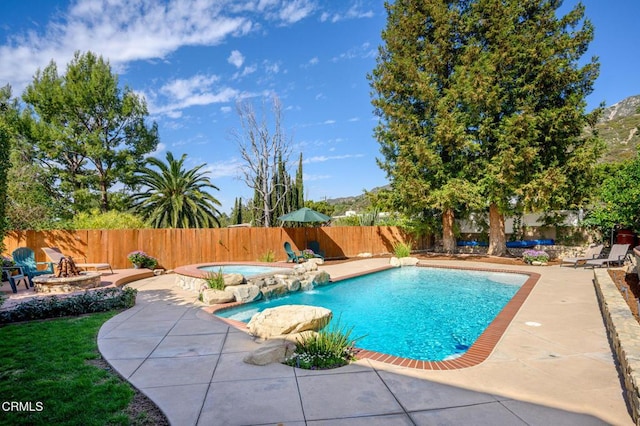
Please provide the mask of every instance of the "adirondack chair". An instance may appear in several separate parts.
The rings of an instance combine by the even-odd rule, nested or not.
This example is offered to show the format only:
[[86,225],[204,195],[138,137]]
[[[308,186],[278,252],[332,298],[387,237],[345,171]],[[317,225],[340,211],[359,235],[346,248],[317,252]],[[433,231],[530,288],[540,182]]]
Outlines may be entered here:
[[[51,262],[36,262],[35,254],[33,250],[27,247],[20,247],[12,252],[12,257],[16,265],[21,267],[23,272],[29,279],[30,286],[33,286],[33,277],[41,275],[50,274],[54,274],[53,263]],[[45,269],[38,269],[38,265],[47,265]]]
[[290,261],[298,263],[305,260],[304,256],[296,254],[291,247],[290,243],[285,241],[284,245],[284,249],[288,256],[287,261],[288,262]]
[[324,259],[325,255],[325,252],[320,249],[320,245],[317,241],[313,240],[308,242],[307,247],[314,252],[314,257]]

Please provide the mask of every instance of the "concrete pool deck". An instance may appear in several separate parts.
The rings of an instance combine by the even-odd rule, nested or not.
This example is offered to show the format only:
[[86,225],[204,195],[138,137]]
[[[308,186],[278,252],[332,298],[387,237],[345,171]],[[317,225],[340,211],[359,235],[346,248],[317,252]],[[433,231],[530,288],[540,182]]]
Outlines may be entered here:
[[[433,371],[404,368],[365,359],[346,367],[327,371],[307,371],[276,364],[261,367],[245,364],[242,360],[247,353],[261,347],[250,336],[213,317],[196,300],[196,295],[176,287],[172,275],[154,277],[129,284],[139,290],[137,305],[109,320],[100,330],[98,344],[103,356],[116,370],[153,400],[175,425],[216,424],[435,424],[633,424],[622,395],[622,389],[592,284],[593,271],[554,266],[538,267],[497,265],[475,262],[434,260],[421,263],[479,268],[540,272],[541,278],[489,357],[479,365],[457,370]],[[333,278],[382,267],[389,260],[377,258],[323,266]]]

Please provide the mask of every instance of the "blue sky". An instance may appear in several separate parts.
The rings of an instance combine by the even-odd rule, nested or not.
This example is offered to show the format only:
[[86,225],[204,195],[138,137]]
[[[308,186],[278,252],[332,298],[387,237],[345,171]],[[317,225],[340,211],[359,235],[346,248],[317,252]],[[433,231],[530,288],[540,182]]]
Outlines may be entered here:
[[[11,84],[15,95],[22,92],[38,68],[44,68],[53,58],[62,72],[76,50],[90,50],[107,58],[123,83],[146,97],[151,119],[158,123],[161,143],[155,155],[163,157],[168,150],[176,156],[187,153],[189,167],[205,163],[212,181],[221,189],[214,194],[223,204],[222,211],[229,212],[236,197],[248,198],[253,194],[239,178],[240,156],[235,142],[230,133],[240,128],[235,106],[237,99],[252,101],[260,112],[264,98],[277,94],[284,108],[283,125],[292,143],[291,172],[295,172],[299,153],[303,152],[305,197],[314,200],[354,195],[387,183],[385,175],[375,163],[380,151],[372,133],[375,125],[367,75],[375,66],[375,57],[387,16],[382,1],[256,0],[237,1],[217,0],[82,0],[72,1],[26,0],[17,1],[3,0],[0,4],[0,85]],[[586,0],[587,15],[596,27],[596,36],[587,55],[599,56],[602,70],[594,92],[588,99],[590,110],[602,102],[610,105],[632,95],[640,94],[640,30],[636,22],[640,13],[640,0]],[[566,1],[561,10],[565,12],[578,2]]]

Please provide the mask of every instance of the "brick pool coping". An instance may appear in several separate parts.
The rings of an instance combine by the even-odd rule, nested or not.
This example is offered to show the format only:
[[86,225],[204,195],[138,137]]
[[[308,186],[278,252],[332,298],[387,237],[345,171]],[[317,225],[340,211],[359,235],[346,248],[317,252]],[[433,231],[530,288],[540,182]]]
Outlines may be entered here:
[[[502,273],[519,274],[528,276],[526,281],[465,353],[459,357],[453,359],[440,361],[425,361],[405,358],[358,348],[357,359],[367,359],[397,366],[423,370],[454,370],[471,367],[479,364],[487,359],[493,351],[509,325],[537,283],[541,275],[534,272],[487,268],[481,268],[441,265],[426,265],[420,263],[416,266],[422,267]],[[394,268],[393,266],[385,266],[364,272],[343,276],[330,282],[337,282],[356,277]],[[213,314],[225,310],[244,304],[240,302],[228,303],[230,304],[212,306],[204,309]],[[247,325],[243,322],[226,318],[216,317],[226,323],[247,332]]]

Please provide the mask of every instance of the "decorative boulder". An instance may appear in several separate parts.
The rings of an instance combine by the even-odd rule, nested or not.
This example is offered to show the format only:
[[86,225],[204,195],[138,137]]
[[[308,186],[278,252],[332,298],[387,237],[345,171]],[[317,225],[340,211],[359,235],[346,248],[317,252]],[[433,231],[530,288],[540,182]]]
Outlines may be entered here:
[[396,257],[391,257],[390,261],[390,265],[394,267],[399,267],[401,266],[400,259]]
[[238,285],[229,287],[227,291],[231,291],[234,295],[236,301],[245,303],[257,300],[259,300],[262,294],[257,286],[249,284]]
[[287,286],[289,292],[295,292],[299,290],[300,290],[301,286],[300,280],[296,279],[286,279],[285,282]]
[[325,327],[332,318],[332,312],[326,308],[304,305],[284,305],[278,307],[266,309],[263,311],[254,315],[247,325],[250,333],[255,336],[266,339],[275,336],[301,332],[308,330],[318,331]]
[[227,303],[232,302],[236,299],[233,293],[229,291],[223,290],[209,289],[205,289],[202,293],[202,302],[208,305]]
[[235,286],[243,284],[245,282],[245,278],[242,274],[234,273],[230,273],[228,274],[224,274],[223,277],[225,286]]
[[420,260],[414,257],[404,257],[399,259],[400,261],[400,265],[403,266],[415,266],[419,261]]
[[273,363],[281,363],[291,356],[295,350],[295,343],[294,343],[279,339],[266,342],[259,348],[245,357],[243,362],[250,364],[262,366]]
[[324,285],[329,284],[330,280],[330,275],[325,271],[316,271],[318,272],[313,272],[308,274],[311,281],[314,287],[316,287]]
[[286,294],[288,291],[286,283],[278,283],[280,284],[269,285],[264,287],[260,290],[264,298],[268,298],[280,296]]

